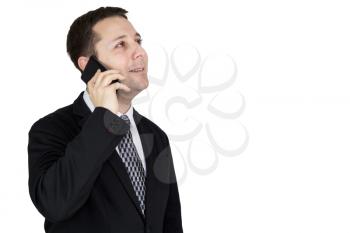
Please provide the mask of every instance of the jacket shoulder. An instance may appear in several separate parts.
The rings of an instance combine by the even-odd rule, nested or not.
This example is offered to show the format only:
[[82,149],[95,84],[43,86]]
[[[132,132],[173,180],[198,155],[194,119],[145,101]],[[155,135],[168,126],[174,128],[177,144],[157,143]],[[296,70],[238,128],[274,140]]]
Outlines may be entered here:
[[57,130],[67,128],[67,125],[71,125],[74,120],[73,111],[73,104],[72,104],[65,106],[58,109],[40,118],[34,122],[30,128],[29,132],[33,131],[34,130]]

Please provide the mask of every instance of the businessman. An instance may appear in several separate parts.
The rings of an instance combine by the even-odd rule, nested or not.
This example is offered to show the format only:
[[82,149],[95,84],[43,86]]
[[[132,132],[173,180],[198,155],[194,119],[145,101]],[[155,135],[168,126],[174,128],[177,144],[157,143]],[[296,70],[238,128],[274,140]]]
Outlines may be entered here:
[[154,123],[136,111],[132,105],[133,98],[148,86],[148,59],[146,51],[141,46],[141,36],[128,20],[126,10],[116,7],[100,7],[77,18],[71,26],[67,35],[67,51],[76,68],[83,72],[92,54],[106,67],[107,71],[98,70],[74,102],[51,113],[37,120],[31,127],[28,134],[29,192],[32,201],[37,209],[45,218],[44,228],[46,232],[55,233],[178,233],[183,232],[181,216],[181,207],[173,160],[168,138],[165,132]]

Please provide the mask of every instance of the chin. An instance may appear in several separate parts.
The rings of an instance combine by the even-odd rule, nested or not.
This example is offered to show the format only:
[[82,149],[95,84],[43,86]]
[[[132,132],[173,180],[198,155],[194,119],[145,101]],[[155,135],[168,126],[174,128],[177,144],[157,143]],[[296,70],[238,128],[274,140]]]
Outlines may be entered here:
[[139,80],[137,83],[138,85],[137,84],[138,88],[136,89],[139,89],[141,91],[147,88],[149,84],[149,81],[147,76],[145,76],[144,79]]
[[132,95],[136,95],[148,87],[149,83],[148,76],[146,75],[137,77],[130,77],[130,81],[127,85],[131,88],[133,93]]
[[141,85],[136,88],[137,91],[140,92],[144,90],[148,87],[148,81],[146,84],[141,86]]

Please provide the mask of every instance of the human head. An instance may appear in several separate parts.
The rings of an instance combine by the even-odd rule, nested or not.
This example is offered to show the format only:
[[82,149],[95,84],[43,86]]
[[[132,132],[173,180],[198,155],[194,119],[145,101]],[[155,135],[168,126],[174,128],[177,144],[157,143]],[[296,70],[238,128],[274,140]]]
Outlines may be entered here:
[[[141,46],[141,38],[127,18],[125,9],[117,7],[101,7],[96,10],[90,11],[77,18],[72,24],[67,35],[67,52],[75,66],[81,73],[91,55],[95,55],[103,65],[110,69],[119,70],[122,75],[126,76],[125,85],[129,84],[131,89],[134,87],[137,93],[148,86],[147,72],[148,64],[148,59],[146,51]],[[145,68],[143,75],[129,72],[129,70],[141,66]],[[112,40],[120,36],[125,36],[116,40]]]

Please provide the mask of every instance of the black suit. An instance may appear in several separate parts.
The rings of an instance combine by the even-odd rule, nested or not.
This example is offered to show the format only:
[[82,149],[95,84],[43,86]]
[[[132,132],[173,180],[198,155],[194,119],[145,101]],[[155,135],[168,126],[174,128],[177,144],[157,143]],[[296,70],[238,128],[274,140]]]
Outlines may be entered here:
[[55,233],[176,233],[183,232],[182,225],[180,200],[172,156],[167,135],[155,124],[141,115],[134,109],[134,118],[141,140],[146,162],[146,209],[144,218],[125,166],[115,149],[121,139],[127,132],[128,126],[122,119],[104,107],[96,107],[92,113],[84,101],[82,91],[78,98],[70,105],[59,109],[35,122],[29,132],[28,154],[29,158],[29,190],[31,199],[38,210],[45,218],[45,231]]

